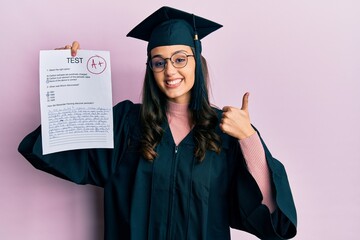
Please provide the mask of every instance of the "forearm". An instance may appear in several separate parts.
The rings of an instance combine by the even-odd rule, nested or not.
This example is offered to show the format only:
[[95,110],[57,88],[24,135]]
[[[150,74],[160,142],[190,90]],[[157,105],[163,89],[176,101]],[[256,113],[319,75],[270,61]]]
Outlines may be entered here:
[[269,208],[270,212],[274,212],[276,208],[276,203],[273,196],[273,190],[271,184],[271,180],[270,171],[266,161],[265,153],[259,137],[257,133],[255,133],[245,139],[239,140],[241,148],[243,154],[248,167],[248,169],[251,174],[256,181],[263,196],[263,201],[261,202]]

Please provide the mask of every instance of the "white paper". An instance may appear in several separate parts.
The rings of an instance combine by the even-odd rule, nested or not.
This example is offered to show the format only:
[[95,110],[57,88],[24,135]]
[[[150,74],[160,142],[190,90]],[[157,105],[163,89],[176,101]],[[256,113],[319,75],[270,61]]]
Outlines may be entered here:
[[40,51],[40,92],[42,135],[43,154],[51,153],[68,150],[90,148],[113,148],[113,129],[110,55],[109,51],[99,51],[79,50],[76,57],[71,57],[70,50],[47,50],[45,51]]

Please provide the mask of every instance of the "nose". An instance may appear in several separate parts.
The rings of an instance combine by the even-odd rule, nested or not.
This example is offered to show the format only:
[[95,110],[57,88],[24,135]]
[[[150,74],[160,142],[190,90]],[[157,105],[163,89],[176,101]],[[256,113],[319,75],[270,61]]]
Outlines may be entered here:
[[166,63],[164,69],[165,74],[171,76],[169,75],[173,75],[175,74],[177,70],[176,69],[173,65],[171,61],[171,59],[166,59]]

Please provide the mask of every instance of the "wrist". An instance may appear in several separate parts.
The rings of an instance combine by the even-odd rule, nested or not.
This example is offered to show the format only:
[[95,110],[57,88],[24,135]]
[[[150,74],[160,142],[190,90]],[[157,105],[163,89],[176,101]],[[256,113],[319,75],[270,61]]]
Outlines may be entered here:
[[251,136],[256,133],[255,129],[251,126],[250,127],[244,130],[242,130],[242,131],[238,136],[237,138],[240,140],[242,140]]

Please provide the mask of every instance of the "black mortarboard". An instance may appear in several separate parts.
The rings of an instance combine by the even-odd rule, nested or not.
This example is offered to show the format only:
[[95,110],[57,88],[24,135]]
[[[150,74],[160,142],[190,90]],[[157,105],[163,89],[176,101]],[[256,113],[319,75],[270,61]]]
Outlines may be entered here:
[[200,54],[201,56],[201,44],[200,40],[212,32],[222,27],[222,25],[198,16],[176,9],[168,7],[162,7],[156,11],[145,19],[129,32],[126,36],[148,41],[147,51],[149,57],[151,49],[159,46],[176,45],[186,45],[194,48],[195,52],[196,68],[196,77],[194,86],[192,90],[192,95],[190,107],[194,109],[199,109],[201,106],[201,99],[204,98],[208,101],[204,79],[201,67]]

